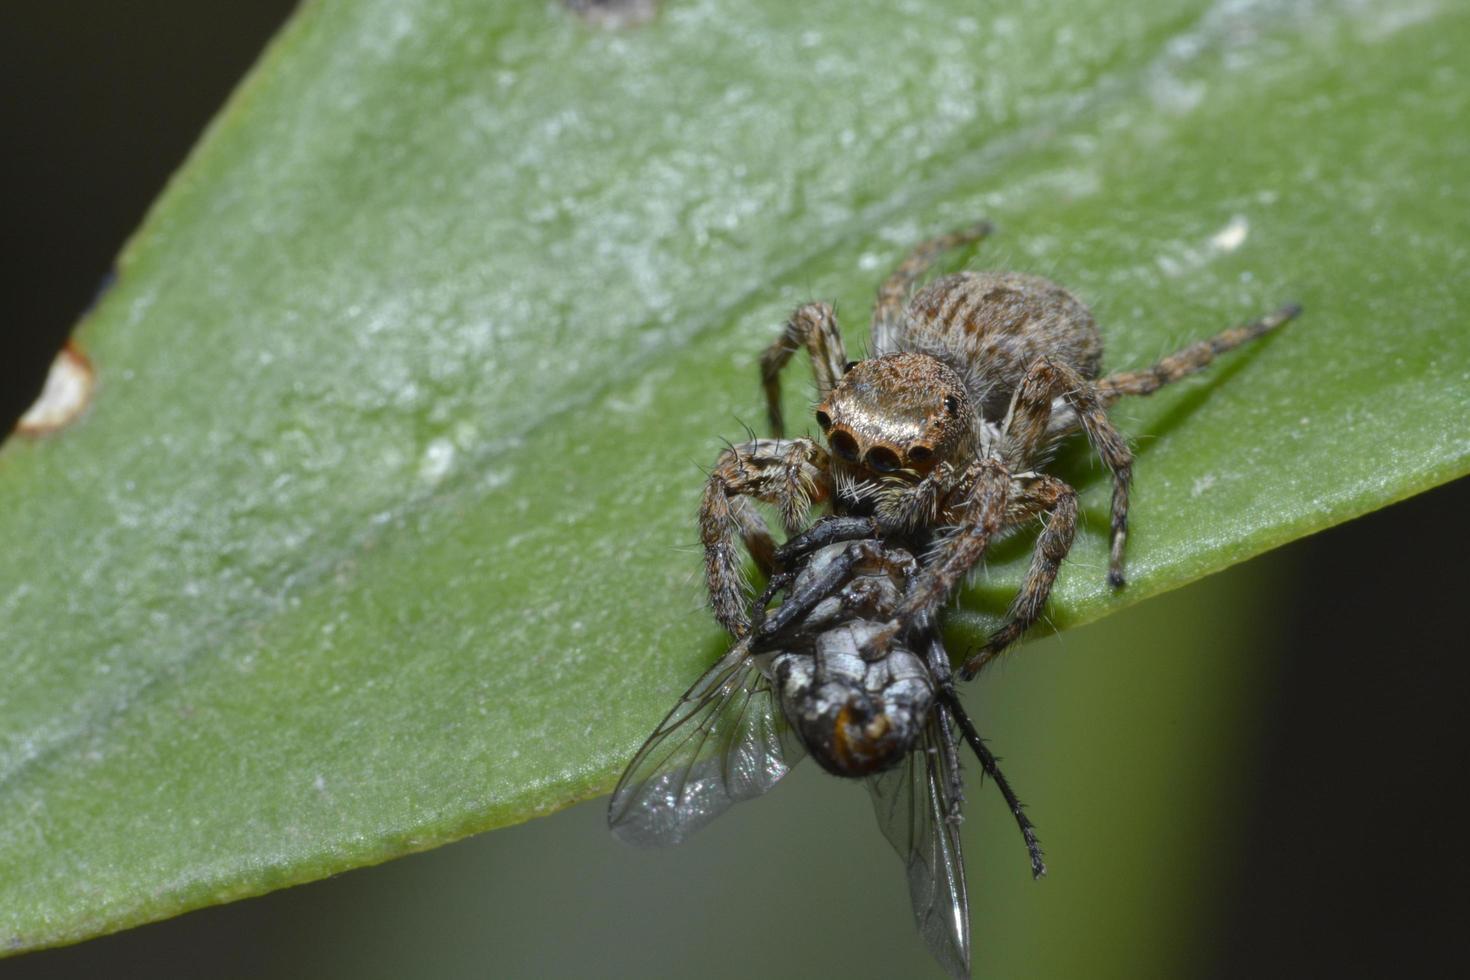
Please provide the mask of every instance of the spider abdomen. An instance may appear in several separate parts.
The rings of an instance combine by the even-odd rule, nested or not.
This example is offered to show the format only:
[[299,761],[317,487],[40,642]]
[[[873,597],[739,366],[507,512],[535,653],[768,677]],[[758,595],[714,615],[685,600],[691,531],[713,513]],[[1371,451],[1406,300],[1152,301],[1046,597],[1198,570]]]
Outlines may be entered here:
[[895,340],[897,349],[929,354],[943,361],[963,377],[973,399],[987,418],[1001,418],[1013,392],[1033,363],[1043,355],[1071,368],[1089,380],[1098,377],[1102,353],[1101,339],[1090,310],[1066,289],[1042,277],[1012,272],[964,272],[938,278],[912,296]]

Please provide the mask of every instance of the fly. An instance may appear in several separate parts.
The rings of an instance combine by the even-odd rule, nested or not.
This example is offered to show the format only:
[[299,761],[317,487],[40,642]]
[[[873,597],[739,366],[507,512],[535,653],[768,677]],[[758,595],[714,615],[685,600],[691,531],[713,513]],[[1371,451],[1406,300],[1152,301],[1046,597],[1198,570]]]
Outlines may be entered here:
[[970,958],[969,912],[959,827],[963,800],[958,744],[963,737],[1003,794],[1023,834],[1035,878],[1046,872],[1033,825],[954,693],[949,658],[929,613],[920,613],[902,639],[883,646],[869,642],[890,618],[920,568],[909,550],[873,536],[871,521],[834,516],[818,522],[776,552],[778,571],[751,610],[752,628],[686,692],[633,758],[611,797],[608,820],[613,834],[630,845],[659,846],[678,844],[734,804],[764,794],[808,753],[828,772],[865,781],[881,830],[904,862],[917,929],[933,955],[952,976],[968,977]]

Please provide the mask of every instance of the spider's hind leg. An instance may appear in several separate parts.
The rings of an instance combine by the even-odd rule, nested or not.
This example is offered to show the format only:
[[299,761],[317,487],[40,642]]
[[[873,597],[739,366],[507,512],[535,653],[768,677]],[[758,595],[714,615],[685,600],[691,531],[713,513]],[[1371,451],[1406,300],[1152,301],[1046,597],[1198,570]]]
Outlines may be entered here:
[[1130,395],[1144,396],[1152,394],[1160,388],[1204,369],[1219,355],[1266,335],[1287,323],[1301,312],[1301,306],[1293,303],[1285,305],[1269,314],[1249,323],[1227,329],[1214,336],[1187,346],[1161,359],[1147,369],[1109,375],[1095,382],[1098,396],[1103,405],[1111,405],[1122,397]]

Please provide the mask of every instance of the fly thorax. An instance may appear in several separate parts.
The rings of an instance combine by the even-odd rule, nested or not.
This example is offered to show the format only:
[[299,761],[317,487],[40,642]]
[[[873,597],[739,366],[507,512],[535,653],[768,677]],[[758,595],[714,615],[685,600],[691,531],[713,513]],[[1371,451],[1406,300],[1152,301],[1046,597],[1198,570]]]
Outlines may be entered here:
[[843,609],[874,620],[886,620],[892,617],[902,598],[902,584],[894,575],[876,574],[855,579],[844,588],[841,598]]

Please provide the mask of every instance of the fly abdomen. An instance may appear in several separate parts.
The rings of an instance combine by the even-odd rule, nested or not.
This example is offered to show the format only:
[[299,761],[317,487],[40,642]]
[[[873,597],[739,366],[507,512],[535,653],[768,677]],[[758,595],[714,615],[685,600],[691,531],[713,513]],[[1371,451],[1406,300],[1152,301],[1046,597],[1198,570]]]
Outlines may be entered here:
[[875,646],[870,641],[884,627],[870,621],[857,621],[825,631],[816,638],[811,659],[792,654],[781,654],[775,664],[784,712],[813,758],[827,771],[846,777],[862,777],[893,767],[905,757],[918,741],[933,701],[933,688],[924,664],[914,653],[896,644],[875,661],[866,660],[862,652]]

